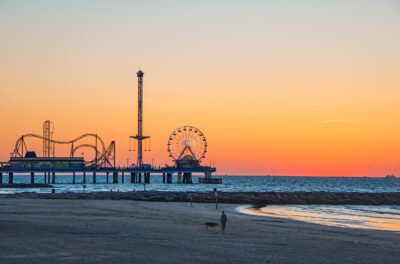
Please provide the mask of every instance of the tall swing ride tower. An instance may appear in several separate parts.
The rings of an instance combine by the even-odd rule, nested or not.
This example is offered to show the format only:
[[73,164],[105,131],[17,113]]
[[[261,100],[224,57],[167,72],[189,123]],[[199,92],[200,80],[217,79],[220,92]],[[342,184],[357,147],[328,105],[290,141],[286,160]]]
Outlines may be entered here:
[[149,136],[144,136],[143,133],[143,79],[144,73],[140,69],[137,73],[138,81],[138,131],[136,136],[132,136],[130,137],[137,140],[137,166],[140,167],[143,165],[143,140],[150,138]]

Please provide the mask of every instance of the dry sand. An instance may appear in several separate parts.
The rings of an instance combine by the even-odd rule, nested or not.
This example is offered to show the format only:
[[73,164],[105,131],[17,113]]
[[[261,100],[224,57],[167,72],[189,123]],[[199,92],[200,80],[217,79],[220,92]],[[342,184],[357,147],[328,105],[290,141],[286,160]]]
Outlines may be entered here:
[[213,204],[193,204],[192,208],[189,203],[144,202],[120,200],[57,200],[0,198],[0,263],[186,263],[400,263],[400,234],[394,232],[350,229],[323,226],[285,219],[250,216],[236,212],[237,205],[228,205],[220,204],[220,208],[226,211],[228,218],[227,231],[223,235],[219,228],[206,231],[202,224],[208,221],[218,222],[220,214]]

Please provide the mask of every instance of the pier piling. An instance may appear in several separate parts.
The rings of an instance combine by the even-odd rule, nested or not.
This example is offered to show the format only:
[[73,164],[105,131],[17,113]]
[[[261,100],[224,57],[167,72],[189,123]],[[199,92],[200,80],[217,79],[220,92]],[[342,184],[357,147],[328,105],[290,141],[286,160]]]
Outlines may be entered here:
[[136,181],[136,174],[132,172],[131,173],[131,183],[135,183]]
[[122,172],[122,178],[121,176],[122,182],[123,184],[125,181],[125,174],[126,173]]
[[96,184],[97,180],[96,179],[96,172],[93,172],[93,184]]
[[167,173],[167,184],[171,184],[172,182],[172,173]]
[[76,174],[77,173],[73,172],[73,184],[76,184]]
[[30,179],[30,183],[33,184],[35,183],[34,174],[34,172],[31,172]]
[[191,184],[192,182],[192,174],[190,173],[183,173],[183,179],[182,183],[187,184]]
[[144,173],[144,180],[146,184],[149,184],[150,182],[150,173]]
[[55,172],[52,172],[52,184],[55,184]]
[[182,183],[182,173],[180,172],[178,172],[177,177],[177,183],[180,183],[178,184]]
[[11,172],[9,172],[8,182],[9,184],[13,184],[13,173]]
[[86,184],[86,172],[83,172],[83,184]]
[[118,172],[113,172],[113,183],[116,184],[118,183]]
[[106,182],[108,185],[109,181],[109,172],[106,172]]
[[0,184],[4,183],[3,182],[3,174],[4,173],[0,172]]

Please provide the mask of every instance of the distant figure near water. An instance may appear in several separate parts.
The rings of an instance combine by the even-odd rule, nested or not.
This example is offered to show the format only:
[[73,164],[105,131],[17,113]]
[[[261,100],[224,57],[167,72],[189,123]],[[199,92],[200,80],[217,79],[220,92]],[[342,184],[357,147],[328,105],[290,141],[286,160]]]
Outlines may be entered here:
[[227,220],[227,217],[225,213],[223,212],[225,211],[222,211],[221,218],[221,226],[223,233],[225,230]]

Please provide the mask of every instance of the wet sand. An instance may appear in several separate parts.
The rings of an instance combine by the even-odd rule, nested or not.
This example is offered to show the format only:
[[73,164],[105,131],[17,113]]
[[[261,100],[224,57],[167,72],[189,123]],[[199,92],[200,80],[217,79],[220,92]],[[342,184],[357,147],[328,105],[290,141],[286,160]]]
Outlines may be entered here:
[[223,235],[219,228],[206,230],[203,226],[204,222],[218,222],[220,214],[215,208],[214,204],[193,204],[192,208],[189,203],[148,202],[127,200],[65,200],[0,198],[0,263],[228,263],[397,263],[400,258],[400,234],[395,232],[352,229],[325,226],[286,219],[253,216],[241,214],[235,210],[237,205],[219,204],[220,209],[226,210],[228,218],[227,231]]

